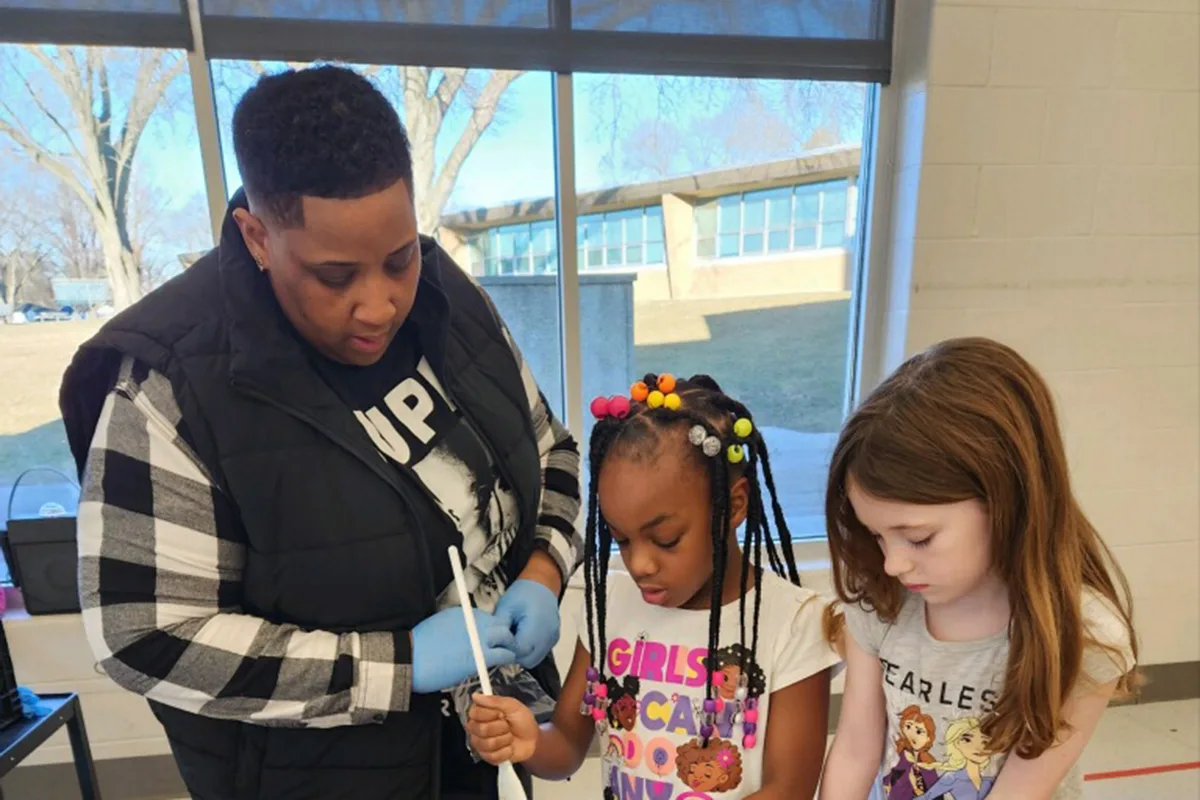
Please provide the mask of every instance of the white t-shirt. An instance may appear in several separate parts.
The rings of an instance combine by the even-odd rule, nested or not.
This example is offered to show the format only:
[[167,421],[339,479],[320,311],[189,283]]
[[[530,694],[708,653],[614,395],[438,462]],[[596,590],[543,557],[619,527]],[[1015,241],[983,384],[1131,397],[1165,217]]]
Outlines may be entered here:
[[[941,642],[927,632],[924,599],[918,594],[908,594],[894,623],[884,623],[878,616],[857,606],[845,607],[847,628],[862,649],[878,658],[882,666],[888,723],[882,762],[869,800],[985,800],[1003,765],[1006,754],[987,754],[980,728],[983,719],[990,713],[1002,694],[1010,642],[1006,631],[978,641]],[[1135,667],[1124,624],[1106,601],[1088,591],[1081,602],[1084,621],[1091,635],[1099,642],[1117,648],[1119,656],[1095,647],[1085,649],[1082,672],[1098,684],[1107,684]],[[1082,775],[1076,763],[1052,797],[1056,800],[1077,800],[1082,797]]]
[[[763,754],[770,713],[770,695],[839,663],[839,658],[823,637],[821,622],[825,602],[812,590],[797,587],[769,572],[763,575],[757,661],[761,673],[748,669],[763,691],[758,701],[757,743],[751,748],[744,748],[742,726],[732,724],[732,702],[718,715],[717,735],[701,753],[700,716],[705,691],[709,612],[666,608],[646,604],[628,574],[615,571],[609,574],[606,616],[607,660],[603,674],[619,689],[611,692],[610,724],[602,742],[604,783],[619,798],[637,797],[647,800],[732,800],[748,796],[761,787]],[[740,641],[738,601],[722,607],[719,644],[727,652]],[[575,608],[580,641],[589,648],[584,602]],[[754,594],[752,589],[746,599],[746,646],[750,647]],[[726,686],[730,699],[736,686],[736,665]],[[813,722],[825,730],[825,718]]]

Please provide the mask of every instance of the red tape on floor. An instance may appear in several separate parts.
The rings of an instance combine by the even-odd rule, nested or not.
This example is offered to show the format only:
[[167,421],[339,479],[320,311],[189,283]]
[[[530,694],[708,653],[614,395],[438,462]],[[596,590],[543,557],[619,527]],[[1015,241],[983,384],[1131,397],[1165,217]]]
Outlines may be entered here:
[[1152,775],[1200,769],[1200,762],[1189,762],[1116,771],[1085,774],[1084,781],[1097,781],[1148,776]]

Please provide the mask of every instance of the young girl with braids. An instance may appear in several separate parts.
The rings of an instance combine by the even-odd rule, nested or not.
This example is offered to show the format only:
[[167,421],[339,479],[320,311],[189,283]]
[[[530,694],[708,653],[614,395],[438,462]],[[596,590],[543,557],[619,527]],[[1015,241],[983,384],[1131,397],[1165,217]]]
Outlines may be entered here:
[[835,589],[844,603],[846,684],[839,724],[822,783],[821,800],[938,800],[1075,800],[1083,795],[1077,760],[1114,692],[1133,689],[1137,651],[1128,590],[1119,568],[1072,494],[1065,451],[1049,388],[1030,364],[1010,348],[985,338],[947,340],[906,362],[862,403],[844,426],[832,457],[826,507]]
[[[598,730],[604,738],[619,737],[620,760],[604,759],[605,798],[713,798],[811,798],[816,789],[825,748],[831,668],[839,661],[822,632],[823,603],[813,591],[800,588],[790,537],[776,494],[766,446],[748,411],[705,375],[678,382],[669,375],[649,376],[633,385],[629,397],[596,398],[591,409],[597,420],[591,437],[584,604],[579,613],[580,640],[552,721],[540,727],[521,703],[501,697],[476,697],[468,725],[474,750],[490,763],[513,760],[543,779],[566,779],[580,767]],[[611,545],[618,546],[626,571],[608,572]],[[770,510],[765,505],[759,476],[770,494]]]

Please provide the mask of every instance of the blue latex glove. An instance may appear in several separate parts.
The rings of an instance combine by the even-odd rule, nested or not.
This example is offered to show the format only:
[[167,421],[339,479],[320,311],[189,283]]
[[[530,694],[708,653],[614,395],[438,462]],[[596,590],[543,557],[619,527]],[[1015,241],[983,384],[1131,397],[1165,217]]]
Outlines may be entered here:
[[[441,611],[422,621],[412,630],[413,656],[413,692],[423,694],[438,692],[454,687],[477,674],[463,613],[461,607],[452,607]],[[494,615],[478,609],[473,610],[485,661],[489,669],[515,662],[513,623],[511,616],[498,613]]]
[[518,662],[527,669],[531,669],[543,661],[557,642],[559,636],[560,624],[558,601],[553,592],[537,581],[521,579],[513,583],[502,596],[496,607],[496,615],[506,615],[512,620],[515,637],[514,651]]

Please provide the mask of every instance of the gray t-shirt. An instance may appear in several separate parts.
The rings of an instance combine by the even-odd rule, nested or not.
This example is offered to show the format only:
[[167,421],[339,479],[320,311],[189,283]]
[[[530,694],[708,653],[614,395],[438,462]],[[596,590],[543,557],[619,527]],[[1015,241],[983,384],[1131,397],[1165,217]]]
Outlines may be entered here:
[[[847,628],[862,649],[878,657],[882,666],[888,723],[883,757],[870,800],[982,800],[987,796],[1004,762],[1004,754],[986,754],[979,724],[994,707],[1002,692],[1009,647],[1007,631],[978,641],[944,642],[932,638],[926,626],[924,600],[919,594],[909,594],[896,620],[890,624],[857,606],[846,607]],[[1117,660],[1106,650],[1090,647],[1084,654],[1083,673],[1098,684],[1112,682],[1135,666],[1123,623],[1108,603],[1089,591],[1083,598],[1083,615],[1090,634],[1099,642],[1119,647],[1123,659]],[[1082,797],[1082,776],[1077,763],[1053,795],[1054,800],[1077,800]]]

